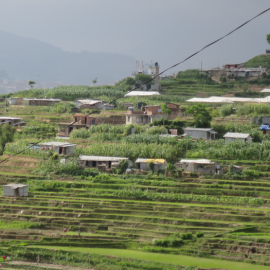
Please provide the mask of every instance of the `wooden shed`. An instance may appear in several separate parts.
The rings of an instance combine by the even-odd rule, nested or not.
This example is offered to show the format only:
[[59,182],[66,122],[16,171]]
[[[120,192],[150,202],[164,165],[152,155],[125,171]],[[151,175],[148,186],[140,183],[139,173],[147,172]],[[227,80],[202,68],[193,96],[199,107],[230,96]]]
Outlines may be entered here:
[[20,184],[6,184],[8,185],[3,185],[3,194],[4,196],[19,197],[23,197],[28,196],[28,185]]

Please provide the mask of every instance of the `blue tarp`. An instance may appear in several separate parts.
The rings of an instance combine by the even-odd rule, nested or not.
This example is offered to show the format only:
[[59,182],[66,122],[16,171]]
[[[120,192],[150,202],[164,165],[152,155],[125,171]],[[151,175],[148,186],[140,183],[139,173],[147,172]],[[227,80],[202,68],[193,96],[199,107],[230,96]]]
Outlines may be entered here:
[[270,129],[269,125],[261,125],[259,128],[259,130],[270,130]]

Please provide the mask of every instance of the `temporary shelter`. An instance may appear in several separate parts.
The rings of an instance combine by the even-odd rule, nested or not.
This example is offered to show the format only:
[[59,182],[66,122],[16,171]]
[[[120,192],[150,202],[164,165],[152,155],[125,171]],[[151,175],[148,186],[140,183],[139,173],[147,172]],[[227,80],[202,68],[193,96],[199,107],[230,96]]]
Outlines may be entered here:
[[164,159],[151,159],[139,158],[135,161],[138,170],[139,169],[147,171],[150,171],[149,163],[154,163],[154,171],[164,170],[167,166],[167,161]]
[[3,194],[4,196],[21,197],[28,196],[28,185],[20,184],[6,184],[8,185],[3,185]]

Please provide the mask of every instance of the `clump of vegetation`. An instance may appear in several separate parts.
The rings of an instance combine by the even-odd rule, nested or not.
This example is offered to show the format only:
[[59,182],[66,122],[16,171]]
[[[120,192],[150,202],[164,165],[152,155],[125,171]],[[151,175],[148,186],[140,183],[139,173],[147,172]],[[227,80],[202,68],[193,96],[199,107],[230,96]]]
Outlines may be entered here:
[[196,104],[198,105],[194,105],[187,108],[186,113],[189,114],[193,115],[195,119],[194,120],[194,126],[198,128],[206,128],[211,127],[211,122],[212,118],[209,112],[203,104]]

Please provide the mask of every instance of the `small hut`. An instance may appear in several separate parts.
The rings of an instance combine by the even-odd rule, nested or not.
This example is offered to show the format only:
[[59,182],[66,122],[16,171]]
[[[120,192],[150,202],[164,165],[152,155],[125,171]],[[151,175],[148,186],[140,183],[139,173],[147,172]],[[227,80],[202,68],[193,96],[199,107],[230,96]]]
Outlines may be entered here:
[[20,184],[6,184],[8,185],[3,185],[3,194],[4,196],[19,197],[23,197],[28,196],[28,185]]
[[138,158],[135,162],[138,169],[146,171],[150,171],[149,163],[154,163],[154,171],[157,171],[166,169],[167,165],[167,161],[164,159],[152,159]]

